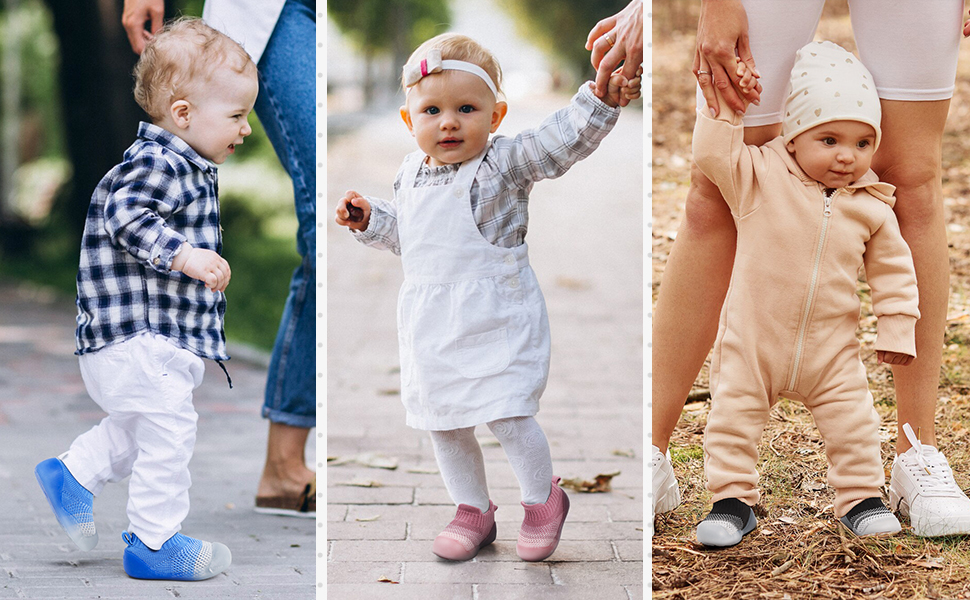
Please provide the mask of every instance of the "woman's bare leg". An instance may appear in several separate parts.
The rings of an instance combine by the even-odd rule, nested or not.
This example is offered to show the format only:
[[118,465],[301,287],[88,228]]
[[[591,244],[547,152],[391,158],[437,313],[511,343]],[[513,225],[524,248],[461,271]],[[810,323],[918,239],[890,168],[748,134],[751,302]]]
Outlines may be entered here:
[[902,454],[911,447],[902,430],[902,425],[907,422],[919,433],[922,443],[935,446],[935,411],[937,402],[949,290],[949,267],[942,192],[941,144],[950,100],[913,102],[882,100],[882,142],[874,158],[873,167],[880,179],[896,186],[896,203],[894,209],[903,236],[912,251],[918,281],[920,318],[916,325],[917,358],[912,364],[893,368],[898,418],[897,453]]
[[[692,385],[705,361],[716,336],[720,311],[730,280],[736,244],[736,230],[732,216],[717,187],[692,164],[690,189],[687,194],[685,216],[666,264],[653,317],[652,416],[652,443],[665,452]],[[745,143],[759,145],[780,134],[780,124],[745,129]]]

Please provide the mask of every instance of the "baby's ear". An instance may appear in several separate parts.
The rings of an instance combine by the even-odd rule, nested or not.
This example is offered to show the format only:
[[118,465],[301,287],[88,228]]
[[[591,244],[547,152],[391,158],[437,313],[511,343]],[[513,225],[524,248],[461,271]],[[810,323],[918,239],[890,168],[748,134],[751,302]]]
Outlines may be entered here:
[[496,103],[492,113],[490,133],[495,133],[506,115],[507,114],[508,106],[506,102],[502,101]]
[[413,126],[410,115],[406,105],[400,107],[400,115],[402,119],[405,123],[408,128],[409,132],[413,135]]
[[190,104],[185,100],[178,100],[171,105],[170,110],[170,114],[174,123],[180,128],[185,128],[189,126],[190,120]]

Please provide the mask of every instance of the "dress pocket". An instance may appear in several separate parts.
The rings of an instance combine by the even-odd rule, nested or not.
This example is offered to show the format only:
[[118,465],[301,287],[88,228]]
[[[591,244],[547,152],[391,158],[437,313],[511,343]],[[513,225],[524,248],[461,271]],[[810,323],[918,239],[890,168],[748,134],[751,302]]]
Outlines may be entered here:
[[507,329],[502,328],[488,332],[456,339],[457,363],[459,373],[468,378],[480,378],[499,373],[505,370],[510,362],[510,353]]

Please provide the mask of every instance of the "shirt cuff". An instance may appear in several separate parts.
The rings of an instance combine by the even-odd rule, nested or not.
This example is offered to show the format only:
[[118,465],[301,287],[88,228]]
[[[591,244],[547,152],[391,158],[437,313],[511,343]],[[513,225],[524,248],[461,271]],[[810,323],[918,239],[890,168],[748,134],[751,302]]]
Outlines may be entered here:
[[151,268],[159,272],[166,273],[170,272],[173,261],[183,243],[188,240],[185,236],[170,228],[165,227],[160,233],[152,245],[149,257],[149,263]]
[[877,320],[877,337],[874,350],[896,352],[916,357],[915,328],[917,317],[901,314],[879,316]]
[[590,86],[595,83],[592,81],[587,81],[581,85],[578,94],[580,98],[585,100],[592,105],[593,109],[605,112],[611,115],[618,115],[620,112],[620,106],[612,107],[607,104],[600,98],[596,96]]

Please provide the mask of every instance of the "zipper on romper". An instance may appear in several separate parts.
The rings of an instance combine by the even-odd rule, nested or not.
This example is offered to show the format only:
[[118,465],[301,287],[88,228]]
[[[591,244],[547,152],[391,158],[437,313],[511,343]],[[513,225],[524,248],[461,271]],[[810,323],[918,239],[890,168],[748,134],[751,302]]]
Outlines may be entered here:
[[821,258],[828,227],[829,220],[832,214],[831,205],[838,189],[825,193],[822,228],[819,235],[812,273],[810,287],[796,339],[797,340],[791,378],[788,385],[788,389],[794,391],[804,347],[804,343],[807,330],[810,308],[813,302],[818,282],[818,278],[821,265]]

